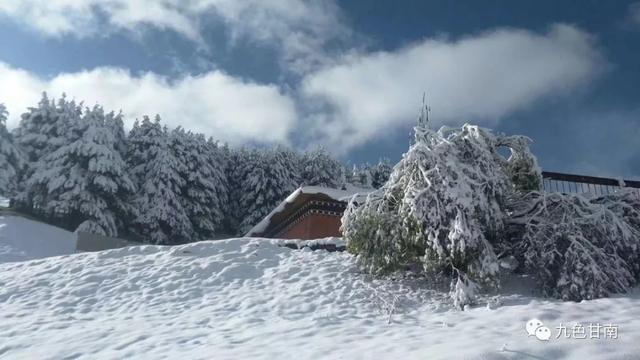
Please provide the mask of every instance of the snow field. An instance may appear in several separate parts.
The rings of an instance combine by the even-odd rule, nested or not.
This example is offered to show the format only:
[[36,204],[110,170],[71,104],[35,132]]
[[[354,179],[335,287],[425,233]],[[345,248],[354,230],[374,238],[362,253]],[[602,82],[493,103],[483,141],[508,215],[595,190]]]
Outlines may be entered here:
[[[288,249],[281,240],[243,238],[170,247],[144,246],[48,258],[23,262],[0,264],[0,359],[36,358],[41,359],[79,358],[192,359],[360,359],[383,358],[414,359],[557,359],[637,359],[640,352],[640,293],[573,304],[544,300],[524,295],[510,284],[500,297],[503,305],[495,308],[480,306],[462,312],[454,310],[442,298],[447,295],[427,289],[418,281],[375,280],[358,272],[353,257],[347,253]],[[554,339],[546,343],[527,336],[523,326],[534,316],[550,327],[574,321],[612,323],[619,325],[619,339]],[[395,301],[395,307],[389,323],[389,305]]]

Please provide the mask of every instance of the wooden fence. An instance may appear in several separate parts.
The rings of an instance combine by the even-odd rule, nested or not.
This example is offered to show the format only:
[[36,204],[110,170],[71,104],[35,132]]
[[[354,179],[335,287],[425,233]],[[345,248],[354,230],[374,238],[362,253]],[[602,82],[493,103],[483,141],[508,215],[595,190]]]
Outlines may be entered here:
[[550,192],[575,193],[592,193],[596,195],[606,195],[618,191],[621,187],[632,188],[636,190],[640,196],[640,181],[616,179],[590,176],[578,175],[544,171],[542,172],[543,180],[543,190]]

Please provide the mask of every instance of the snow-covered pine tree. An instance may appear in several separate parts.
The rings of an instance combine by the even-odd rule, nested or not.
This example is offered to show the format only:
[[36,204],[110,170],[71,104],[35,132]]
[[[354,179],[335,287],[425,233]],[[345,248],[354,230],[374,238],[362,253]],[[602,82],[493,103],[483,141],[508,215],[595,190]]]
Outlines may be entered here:
[[[111,127],[106,125],[103,108],[96,106],[92,110],[87,109],[82,119],[74,113],[65,115],[68,128],[66,136],[66,143],[40,161],[37,169],[27,182],[26,192],[38,211],[46,216],[60,220],[68,227],[89,232],[111,236],[118,235],[119,219],[126,219],[135,212],[129,201],[136,188],[126,173],[126,165],[115,148],[115,139]],[[67,107],[67,111],[75,111],[75,106]]]
[[22,149],[28,163],[23,176],[24,181],[20,182],[16,199],[17,206],[26,211],[39,211],[33,207],[38,205],[33,203],[25,189],[26,181],[34,174],[41,171],[48,165],[43,162],[45,157],[53,153],[62,146],[68,144],[71,138],[75,139],[80,135],[71,133],[72,129],[76,124],[82,113],[82,108],[73,101],[67,101],[64,94],[56,104],[55,100],[50,100],[44,92],[42,98],[37,107],[29,109],[27,113],[22,114],[20,123],[13,133],[17,145]]
[[392,167],[388,158],[382,158],[376,165],[371,168],[371,184],[373,188],[379,189],[387,182],[392,171]]
[[406,264],[421,262],[427,274],[448,274],[452,279],[451,294],[455,305],[461,307],[473,301],[480,286],[497,286],[498,260],[491,243],[503,229],[506,215],[502,209],[507,196],[513,189],[502,158],[497,152],[498,140],[490,131],[468,124],[458,129],[443,128],[436,132],[428,127],[428,109],[424,107],[415,130],[415,142],[394,169],[389,180],[382,189],[370,194],[363,205],[350,204],[342,219],[342,230],[350,250],[359,254],[360,264],[369,272],[382,273],[401,268]]
[[29,162],[33,163],[40,159],[43,155],[51,152],[51,148],[49,144],[50,139],[59,137],[57,129],[54,125],[57,120],[57,113],[55,107],[55,103],[49,100],[46,93],[43,93],[40,101],[37,107],[28,108],[28,112],[21,115],[21,120],[14,133],[16,141],[23,150]]
[[179,126],[171,132],[171,136],[173,151],[180,162],[185,165],[181,173],[184,183],[181,193],[181,198],[183,205],[194,231],[194,240],[211,239],[220,228],[223,218],[223,208],[226,204],[227,200],[226,180],[224,174],[224,165],[215,142],[208,142],[203,135],[186,132]]
[[286,197],[287,196],[301,185],[302,181],[302,159],[299,154],[286,147],[278,144],[274,149],[266,152],[270,154],[273,161],[272,171],[274,172],[274,176],[281,181],[282,194]]
[[44,203],[47,191],[44,187],[28,183],[34,174],[41,173],[50,166],[44,159],[55,152],[63,145],[68,144],[77,139],[79,135],[72,132],[71,128],[79,124],[82,111],[81,107],[76,106],[74,102],[67,102],[64,95],[58,102],[58,107],[54,100],[50,100],[45,92],[37,106],[29,108],[27,112],[21,115],[21,120],[14,132],[16,142],[23,151],[28,162],[23,181],[19,187],[19,192],[16,198],[16,205],[24,211],[45,215]]
[[340,168],[340,172],[338,184],[338,188],[344,190],[348,189],[348,184],[350,184],[348,180],[350,178],[349,173],[346,166],[341,164]]
[[121,111],[117,113],[111,111],[105,115],[105,124],[112,129],[115,139],[115,148],[120,154],[122,158],[125,158],[127,153],[127,136],[124,127],[123,115]]
[[243,185],[252,169],[252,165],[250,161],[251,152],[244,147],[237,149],[231,149],[225,145],[222,149],[226,159],[225,174],[228,192],[228,205],[225,211],[225,218],[224,225],[226,233],[240,236],[244,234],[240,225],[247,213],[247,209],[241,205],[243,197],[244,186]]
[[359,188],[365,187],[364,186],[363,181],[362,183],[363,177],[360,175],[360,171],[358,167],[354,164],[348,174],[347,179],[348,183]]
[[40,101],[37,107],[31,108],[21,116],[21,120],[14,134],[18,144],[23,150],[31,163],[35,163],[43,157],[53,152],[63,145],[67,143],[67,139],[69,127],[73,125],[76,118],[79,117],[82,111],[81,106],[77,106],[74,101],[67,101],[65,95],[58,100],[58,104],[48,98],[46,93],[43,93]]
[[227,231],[226,224],[227,211],[229,211],[230,193],[227,175],[227,170],[229,158],[228,147],[225,143],[222,147],[219,142],[210,137],[206,140],[207,149],[207,153],[213,171],[211,175],[212,180],[215,186],[217,198],[217,209],[215,213],[216,219],[214,224],[217,224],[216,233],[216,237],[225,234],[231,234]]
[[239,207],[242,212],[242,216],[239,220],[239,234],[244,234],[264,217],[266,209],[269,205],[270,201],[268,191],[268,186],[266,182],[266,172],[265,156],[256,149],[250,150],[246,159],[247,172],[245,177],[241,179],[239,195]]
[[[124,173],[123,177],[134,185],[134,191],[137,191],[137,181],[129,172],[129,168],[126,161],[127,149],[127,136],[124,127],[123,115],[121,111],[116,114],[114,111],[110,111],[104,117],[105,131],[113,135],[114,141],[112,146],[119,158],[118,163],[124,169]],[[134,206],[134,194],[123,194],[117,197],[117,201],[113,202],[109,206],[116,216],[116,222],[119,234],[128,234],[133,220],[137,217],[137,210]]]
[[341,167],[341,181],[345,183],[350,185],[353,184],[354,180],[353,176],[354,172],[354,169],[355,165],[345,164]]
[[26,163],[22,152],[15,146],[13,138],[6,127],[7,112],[4,104],[0,104],[0,197],[4,196],[8,198],[15,197],[19,179]]
[[333,188],[338,188],[341,184],[341,164],[336,160],[323,148],[318,148],[318,149],[305,153],[302,160],[302,180],[305,185],[321,186]]
[[352,178],[354,179],[353,185],[362,188],[369,189],[373,188],[372,184],[372,180],[371,167],[368,163],[366,163],[359,166],[354,166],[353,174]]
[[145,129],[141,127],[140,121],[137,118],[127,136],[127,150],[125,158],[130,176],[134,182],[138,187],[142,184],[142,180],[144,176],[144,172],[147,159],[148,151],[153,144],[150,138],[146,133],[150,131],[150,119],[146,116],[142,119],[145,124]]
[[242,194],[240,200],[240,206],[245,210],[245,214],[240,224],[241,233],[245,233],[261,220],[298,187],[297,172],[295,165],[295,154],[283,147],[262,151],[255,150],[250,153],[249,160],[251,169],[242,184]]
[[345,167],[342,168],[341,181],[346,181],[346,183],[358,188],[365,189],[373,189],[373,184],[372,167],[367,163],[359,165],[353,165],[349,168]]
[[127,160],[131,172],[137,179],[139,185],[134,204],[140,213],[134,222],[134,231],[155,244],[174,244],[187,242],[192,240],[193,230],[186,211],[183,205],[182,190],[186,183],[182,176],[186,171],[186,166],[173,152],[171,141],[167,129],[162,127],[160,117],[156,115],[154,122],[145,116],[141,123],[136,123],[129,136],[129,148]]

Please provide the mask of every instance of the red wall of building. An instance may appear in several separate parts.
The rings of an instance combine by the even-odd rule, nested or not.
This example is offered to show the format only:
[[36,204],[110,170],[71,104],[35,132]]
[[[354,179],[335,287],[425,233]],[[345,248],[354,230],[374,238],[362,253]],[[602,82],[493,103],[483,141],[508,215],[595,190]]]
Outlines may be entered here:
[[287,239],[315,239],[327,237],[340,237],[341,235],[339,229],[341,222],[340,217],[320,214],[309,214],[300,221],[279,236],[279,237]]

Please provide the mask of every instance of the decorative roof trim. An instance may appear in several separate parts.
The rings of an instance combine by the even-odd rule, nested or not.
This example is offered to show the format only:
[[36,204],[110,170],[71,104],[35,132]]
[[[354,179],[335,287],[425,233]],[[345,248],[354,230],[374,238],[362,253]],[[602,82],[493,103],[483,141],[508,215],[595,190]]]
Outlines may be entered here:
[[341,201],[324,201],[312,200],[307,203],[288,217],[279,225],[275,227],[266,233],[264,234],[267,236],[278,236],[286,232],[307,217],[314,214],[328,216],[341,217],[346,207],[346,203]]

